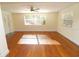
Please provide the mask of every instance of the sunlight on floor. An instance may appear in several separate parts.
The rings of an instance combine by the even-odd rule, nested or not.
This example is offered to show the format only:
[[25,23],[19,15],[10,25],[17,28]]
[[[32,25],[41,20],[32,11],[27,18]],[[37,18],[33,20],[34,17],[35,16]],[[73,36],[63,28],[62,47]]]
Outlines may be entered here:
[[22,39],[36,39],[36,35],[24,35],[23,34]]
[[19,40],[18,44],[37,44],[50,45],[59,45],[61,44],[57,41],[52,39],[45,35],[23,35],[21,39]]

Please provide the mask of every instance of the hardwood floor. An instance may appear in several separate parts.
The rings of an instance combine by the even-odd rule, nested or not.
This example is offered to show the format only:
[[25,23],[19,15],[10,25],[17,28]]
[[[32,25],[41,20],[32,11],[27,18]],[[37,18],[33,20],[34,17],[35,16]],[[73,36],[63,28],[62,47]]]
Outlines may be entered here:
[[[8,47],[10,51],[8,55],[6,56],[9,57],[62,57],[60,56],[64,57],[68,57],[69,56],[74,57],[79,56],[79,46],[78,46],[69,40],[58,33],[56,32],[15,32],[13,36],[11,38],[7,39],[8,45]],[[58,40],[56,41],[60,42],[61,45],[33,45],[25,44],[27,45],[22,44],[21,46],[21,44],[17,44],[17,43],[24,34],[43,34],[49,36],[51,39]]]

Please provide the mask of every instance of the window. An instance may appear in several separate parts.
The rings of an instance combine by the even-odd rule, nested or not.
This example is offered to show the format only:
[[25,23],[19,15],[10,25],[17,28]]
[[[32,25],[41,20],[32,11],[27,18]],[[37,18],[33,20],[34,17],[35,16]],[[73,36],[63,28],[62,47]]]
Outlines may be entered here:
[[24,21],[25,25],[44,25],[45,23],[45,21],[46,17],[42,15],[36,14],[31,14],[29,15],[25,15],[24,17]]

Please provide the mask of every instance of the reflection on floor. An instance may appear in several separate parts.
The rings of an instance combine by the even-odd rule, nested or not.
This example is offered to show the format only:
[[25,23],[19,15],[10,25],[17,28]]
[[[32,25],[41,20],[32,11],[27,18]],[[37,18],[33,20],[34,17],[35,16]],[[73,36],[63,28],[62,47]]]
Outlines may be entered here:
[[60,45],[60,43],[58,41],[54,40],[49,37],[45,35],[23,35],[21,39],[19,40],[18,44],[39,44],[52,45]]

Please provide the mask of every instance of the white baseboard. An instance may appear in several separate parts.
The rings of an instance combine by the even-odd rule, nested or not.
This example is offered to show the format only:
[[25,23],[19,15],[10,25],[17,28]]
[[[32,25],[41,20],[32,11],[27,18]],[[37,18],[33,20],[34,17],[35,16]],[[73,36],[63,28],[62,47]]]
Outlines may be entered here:
[[76,40],[75,42],[75,40],[73,37],[69,37],[61,32],[60,31],[56,31],[59,33],[70,40],[71,41],[75,44],[79,46],[79,42],[78,44]]
[[10,50],[6,49],[4,50],[0,53],[0,57],[6,57],[9,52],[9,51]]
[[43,32],[44,31],[50,32],[57,31],[55,30],[14,30],[17,31],[39,31]]

